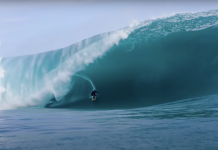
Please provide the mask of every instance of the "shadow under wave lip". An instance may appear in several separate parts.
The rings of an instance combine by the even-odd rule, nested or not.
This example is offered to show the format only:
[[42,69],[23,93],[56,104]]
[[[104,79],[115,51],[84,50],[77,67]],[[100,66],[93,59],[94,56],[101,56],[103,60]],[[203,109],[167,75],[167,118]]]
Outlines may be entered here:
[[[90,78],[95,85],[100,95],[95,103],[93,103],[86,97],[75,100],[57,107],[97,109],[117,109],[143,107],[167,103],[174,101],[213,94],[217,93],[218,85],[218,72],[216,68],[218,67],[218,42],[217,44],[218,36],[218,27],[212,27],[201,31],[179,32],[173,33],[153,41],[145,42],[136,42],[134,48],[131,52],[126,52],[126,46],[131,38],[141,38],[140,35],[134,33],[130,34],[130,37],[123,41],[121,41],[119,46],[114,46],[110,52],[102,58],[97,59],[94,63],[91,64],[84,70],[77,73],[84,74]],[[66,102],[78,93],[74,91],[78,88],[81,95],[90,95],[91,91],[90,83],[84,80],[76,78],[75,85],[70,92]]]

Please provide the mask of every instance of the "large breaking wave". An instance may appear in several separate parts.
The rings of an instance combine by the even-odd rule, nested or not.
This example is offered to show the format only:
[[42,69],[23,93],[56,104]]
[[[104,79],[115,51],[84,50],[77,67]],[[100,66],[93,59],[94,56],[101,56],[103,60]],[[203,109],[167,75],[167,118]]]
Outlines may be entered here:
[[[218,64],[218,11],[216,10],[206,12],[178,14],[168,17],[150,20],[112,32],[107,33],[95,36],[65,48],[50,52],[27,56],[23,56],[11,58],[3,58],[0,63],[0,108],[3,109],[32,106],[39,107],[57,107],[88,108],[121,108],[140,107],[163,103],[182,99],[217,93],[218,85],[218,72],[217,68]],[[96,103],[91,103],[90,94],[94,88],[99,92]],[[46,104],[53,99],[53,103]]]

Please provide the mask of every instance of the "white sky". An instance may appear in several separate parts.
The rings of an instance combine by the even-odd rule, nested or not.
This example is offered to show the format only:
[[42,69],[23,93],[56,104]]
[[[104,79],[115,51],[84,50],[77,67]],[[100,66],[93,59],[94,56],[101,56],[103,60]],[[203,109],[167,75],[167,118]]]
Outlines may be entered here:
[[66,0],[47,0],[46,2],[41,0],[0,0],[0,56],[5,57],[32,54],[53,50],[65,47],[97,34],[115,30],[125,27],[135,21],[143,21],[149,19],[168,15],[179,12],[197,12],[218,9],[218,1],[202,1],[194,0],[190,1],[156,0],[151,1],[145,0],[135,0],[130,1],[124,0],[115,1],[115,0],[107,1],[103,0],[101,1],[91,0],[82,2]]

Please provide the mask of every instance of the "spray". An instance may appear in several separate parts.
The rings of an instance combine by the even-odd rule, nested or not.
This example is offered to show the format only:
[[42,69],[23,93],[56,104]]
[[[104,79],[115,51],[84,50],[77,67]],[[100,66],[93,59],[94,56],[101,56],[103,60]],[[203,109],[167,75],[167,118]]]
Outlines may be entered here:
[[[4,77],[4,73],[5,73],[4,69],[0,66],[0,102],[2,101],[2,95],[5,91],[5,89],[2,85],[2,80]],[[1,65],[2,58],[0,58],[0,65]]]

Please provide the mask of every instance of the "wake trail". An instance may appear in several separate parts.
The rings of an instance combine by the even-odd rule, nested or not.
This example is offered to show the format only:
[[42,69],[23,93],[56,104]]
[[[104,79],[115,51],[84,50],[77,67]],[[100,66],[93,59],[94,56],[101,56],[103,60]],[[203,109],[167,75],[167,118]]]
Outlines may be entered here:
[[84,76],[77,74],[73,74],[76,76],[78,76],[90,82],[91,86],[92,84],[93,91],[96,90],[95,86],[91,80],[92,79],[90,79],[87,77],[83,75]]

